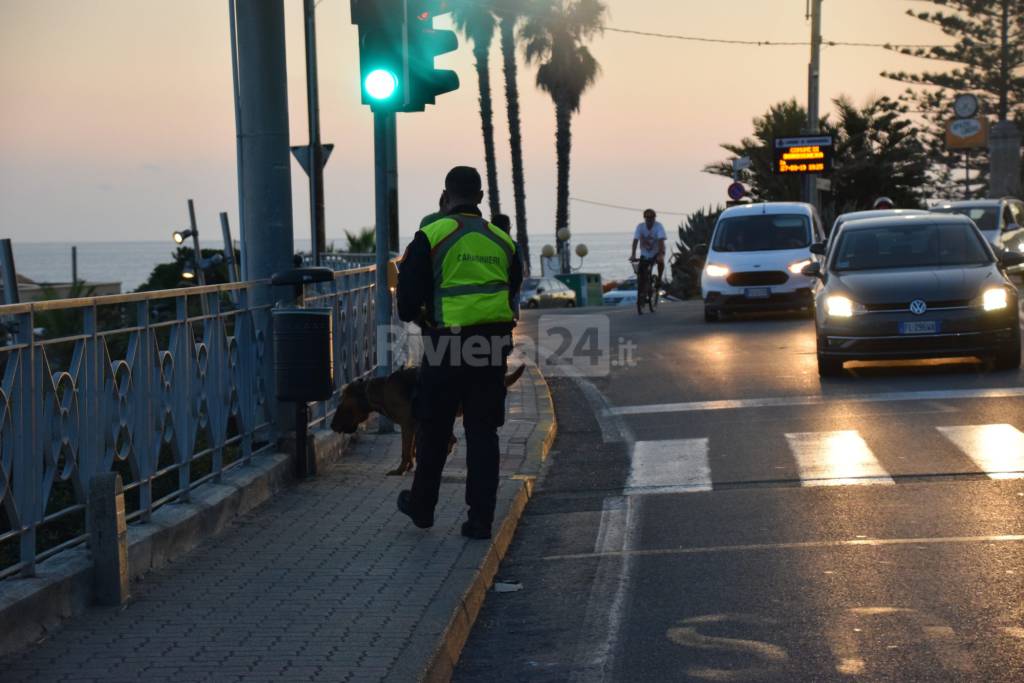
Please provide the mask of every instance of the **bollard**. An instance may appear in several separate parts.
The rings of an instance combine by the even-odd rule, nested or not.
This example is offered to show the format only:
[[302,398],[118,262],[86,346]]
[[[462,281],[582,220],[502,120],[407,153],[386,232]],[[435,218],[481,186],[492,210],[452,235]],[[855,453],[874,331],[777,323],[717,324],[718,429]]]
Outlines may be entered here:
[[127,535],[124,494],[120,475],[112,471],[93,476],[90,482],[87,517],[90,533],[90,548],[94,566],[93,586],[97,604],[110,606],[124,604],[129,597],[129,585],[127,559]]

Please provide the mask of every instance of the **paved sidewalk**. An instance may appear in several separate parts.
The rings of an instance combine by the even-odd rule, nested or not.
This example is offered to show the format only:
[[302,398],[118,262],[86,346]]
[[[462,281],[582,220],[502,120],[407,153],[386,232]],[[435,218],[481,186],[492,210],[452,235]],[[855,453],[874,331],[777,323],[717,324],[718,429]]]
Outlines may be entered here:
[[547,385],[532,365],[509,394],[509,417],[501,435],[504,457],[494,542],[468,541],[458,533],[464,514],[465,461],[462,437],[447,466],[434,528],[420,531],[394,509],[398,491],[411,485],[411,477],[386,477],[385,472],[397,464],[401,452],[398,435],[360,434],[349,453],[312,482],[296,485],[237,521],[224,534],[207,540],[194,551],[133,585],[133,600],[124,608],[93,608],[26,652],[0,660],[1,681],[87,682],[312,681],[445,680],[455,662],[531,490],[530,474],[537,471],[555,432]]

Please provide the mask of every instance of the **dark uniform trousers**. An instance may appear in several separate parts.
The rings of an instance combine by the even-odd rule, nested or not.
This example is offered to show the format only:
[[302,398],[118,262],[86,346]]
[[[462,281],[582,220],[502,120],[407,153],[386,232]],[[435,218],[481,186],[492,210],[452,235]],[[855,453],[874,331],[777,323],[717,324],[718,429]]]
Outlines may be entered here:
[[[487,338],[501,347],[498,355],[487,354],[486,364],[466,362],[459,353],[459,344],[449,345],[449,352],[442,354],[425,353],[420,369],[414,404],[418,427],[416,439],[416,468],[411,493],[411,505],[417,514],[432,514],[438,500],[443,468],[446,462],[450,438],[458,410],[462,408],[467,454],[466,503],[469,507],[469,520],[473,523],[489,527],[493,521],[499,477],[500,451],[497,429],[504,424],[506,389],[504,382],[508,354],[511,350],[511,335]],[[439,338],[435,337],[424,342],[437,344]]]

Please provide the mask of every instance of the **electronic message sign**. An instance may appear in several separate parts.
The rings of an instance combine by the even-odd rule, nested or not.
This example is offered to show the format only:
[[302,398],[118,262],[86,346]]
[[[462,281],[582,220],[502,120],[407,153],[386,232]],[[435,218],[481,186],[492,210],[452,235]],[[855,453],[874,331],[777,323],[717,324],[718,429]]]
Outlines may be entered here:
[[773,172],[779,174],[819,174],[831,172],[834,149],[834,139],[830,136],[814,136],[812,137],[784,138],[776,138],[773,142]]

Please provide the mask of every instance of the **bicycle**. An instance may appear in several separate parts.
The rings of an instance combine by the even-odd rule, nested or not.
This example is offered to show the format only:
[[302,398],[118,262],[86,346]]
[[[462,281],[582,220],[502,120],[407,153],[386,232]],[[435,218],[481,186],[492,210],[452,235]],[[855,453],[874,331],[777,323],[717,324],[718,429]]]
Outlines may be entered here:
[[630,258],[630,262],[637,277],[637,308],[638,314],[643,315],[643,305],[647,305],[651,313],[655,313],[660,297],[660,283],[656,277],[652,278],[652,270],[656,262],[656,260],[643,257],[639,259]]

